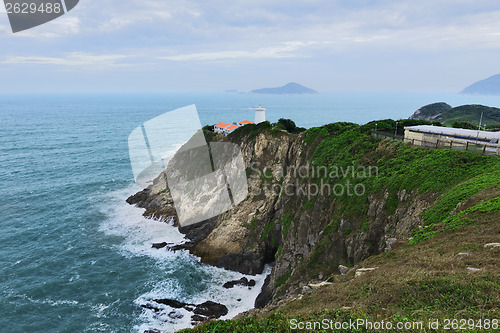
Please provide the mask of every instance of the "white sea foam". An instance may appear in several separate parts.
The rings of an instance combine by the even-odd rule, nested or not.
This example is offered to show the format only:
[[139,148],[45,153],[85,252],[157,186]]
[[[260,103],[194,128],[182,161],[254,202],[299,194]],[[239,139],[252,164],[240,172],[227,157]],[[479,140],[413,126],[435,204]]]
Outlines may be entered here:
[[[265,278],[271,272],[271,266],[266,266],[262,274],[256,275],[246,275],[210,266],[204,265],[202,269],[210,275],[210,286],[203,292],[194,296],[188,297],[182,294],[182,288],[176,283],[172,281],[159,281],[152,290],[136,299],[135,303],[139,306],[149,303],[162,310],[157,312],[147,309],[143,309],[140,319],[140,324],[134,327],[139,332],[143,332],[148,329],[155,328],[162,331],[171,332],[179,330],[183,328],[191,327],[191,316],[194,314],[184,309],[176,309],[166,306],[151,301],[154,299],[160,299],[164,298],[173,299],[192,304],[199,304],[209,300],[226,305],[228,309],[228,314],[219,319],[230,319],[234,317],[238,314],[253,308],[255,300],[262,288]],[[257,282],[254,287],[236,286],[230,289],[223,288],[223,284],[228,281],[239,279],[244,276]],[[173,312],[182,314],[182,318],[173,318],[169,315]]]
[[[244,311],[253,308],[255,299],[260,292],[266,276],[270,273],[271,267],[267,266],[262,274],[251,276],[207,265],[201,264],[199,258],[192,256],[186,251],[172,251],[153,249],[152,243],[166,242],[178,244],[187,240],[172,224],[144,218],[142,214],[144,210],[124,203],[127,196],[140,190],[138,186],[134,185],[126,189],[112,193],[103,211],[109,217],[99,229],[107,235],[123,237],[123,241],[117,246],[117,250],[125,257],[146,257],[155,259],[165,275],[151,281],[152,289],[138,297],[134,302],[138,307],[149,303],[162,310],[157,312],[149,309],[143,309],[133,329],[139,332],[154,328],[169,332],[177,330],[191,326],[191,317],[193,313],[183,309],[174,309],[164,305],[151,302],[155,299],[169,298],[192,304],[199,304],[209,300],[223,304],[228,307],[228,314],[220,319],[229,319]],[[236,286],[231,289],[224,289],[223,284],[228,281],[241,279],[243,276],[256,281],[256,285],[250,288],[241,286]],[[192,283],[197,283],[197,279],[201,279],[200,285],[193,286],[185,281],[180,281],[179,272],[185,273],[179,265],[185,265],[186,270],[191,269],[196,277]]]
[[76,274],[70,278],[69,281],[70,282],[72,282],[77,280],[81,277],[80,276],[79,274]]
[[27,295],[23,294],[17,294],[13,293],[8,296],[12,297],[16,297],[36,304],[47,304],[54,307],[59,306],[78,306],[79,302],[75,300],[54,300],[49,298],[43,299],[34,299],[31,297]]
[[167,251],[162,251],[152,248],[153,243],[167,242],[177,244],[181,243],[186,240],[179,230],[168,223],[161,222],[146,218],[142,215],[145,210],[127,204],[125,200],[127,196],[139,190],[135,185],[123,190],[112,193],[110,200],[112,206],[103,209],[107,217],[106,222],[101,225],[100,230],[108,235],[123,237],[123,241],[119,246],[120,252],[125,256],[145,256],[152,257],[161,261],[175,254]]

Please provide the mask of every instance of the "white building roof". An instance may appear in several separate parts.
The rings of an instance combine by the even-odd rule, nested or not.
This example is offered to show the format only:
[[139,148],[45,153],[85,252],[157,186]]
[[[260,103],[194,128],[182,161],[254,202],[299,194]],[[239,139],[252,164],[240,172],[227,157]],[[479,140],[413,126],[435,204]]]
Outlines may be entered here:
[[420,125],[416,126],[410,126],[404,127],[405,130],[409,130],[414,132],[418,132],[431,134],[456,136],[461,137],[475,139],[477,138],[491,140],[500,138],[500,131],[494,132],[482,131],[465,129],[445,127],[428,125]]

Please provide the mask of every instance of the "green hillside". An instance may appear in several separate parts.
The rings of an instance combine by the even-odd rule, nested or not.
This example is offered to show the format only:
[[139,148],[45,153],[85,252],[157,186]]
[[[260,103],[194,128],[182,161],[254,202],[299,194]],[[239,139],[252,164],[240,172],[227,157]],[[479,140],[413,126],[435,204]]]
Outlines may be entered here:
[[[407,332],[455,331],[444,327],[446,319],[473,319],[465,331],[490,331],[499,325],[500,311],[500,248],[490,248],[484,245],[500,241],[500,158],[492,156],[484,156],[446,149],[426,149],[390,140],[376,140],[370,134],[371,124],[361,126],[349,123],[336,123],[310,129],[296,137],[312,165],[377,165],[380,171],[377,177],[362,180],[367,190],[365,195],[358,197],[340,196],[326,201],[319,197],[313,197],[304,205],[296,205],[288,210],[289,216],[305,216],[327,207],[332,207],[331,223],[324,227],[314,251],[279,282],[277,295],[289,295],[282,301],[244,315],[235,320],[211,321],[182,332],[295,332],[291,320],[298,322],[347,322],[360,319],[375,322],[407,323],[422,322],[426,326],[403,330]],[[387,197],[379,209],[398,219],[403,208],[424,197],[433,203],[422,214],[424,226],[413,229],[411,238],[398,240],[390,251],[373,255],[351,267],[345,275],[339,275],[337,265],[331,258],[339,244],[340,237],[357,240],[371,228],[383,228],[378,220],[369,217],[371,197]],[[310,290],[293,291],[293,286],[304,286],[318,278],[320,273],[328,283]],[[284,237],[299,237],[296,219],[289,223]],[[345,230],[339,229],[339,223],[346,220],[360,221]],[[350,331],[361,332],[386,331],[381,329],[372,330],[361,327]],[[440,324],[437,330],[429,329],[428,324],[437,319]],[[313,177],[303,182],[319,183],[323,178]],[[359,268],[374,268],[370,272],[358,275]],[[346,331],[342,330],[314,328],[319,332]],[[263,128],[264,132],[277,135],[271,128]],[[357,182],[348,174],[344,181]],[[411,194],[409,199],[402,199],[403,193]],[[366,242],[375,242],[370,237]]]
[[482,125],[494,125],[500,123],[500,109],[481,105],[463,105],[451,109],[442,116],[441,121],[446,125],[451,125],[455,121],[469,121],[475,124],[479,124],[481,113],[483,113]]
[[464,105],[456,107],[452,107],[445,103],[434,103],[425,106],[416,111],[409,119],[413,119],[442,122],[446,126],[451,126],[456,121],[467,121],[478,126],[481,118],[481,114],[483,114],[482,125],[492,126],[500,124],[500,109],[498,108],[481,105]]

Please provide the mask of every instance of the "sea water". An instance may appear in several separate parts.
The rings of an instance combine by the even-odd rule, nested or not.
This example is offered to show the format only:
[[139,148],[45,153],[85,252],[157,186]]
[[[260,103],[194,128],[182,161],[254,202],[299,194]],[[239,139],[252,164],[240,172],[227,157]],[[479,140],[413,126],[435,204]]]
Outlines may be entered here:
[[132,130],[146,121],[171,110],[191,104],[197,105],[202,125],[254,119],[253,107],[261,104],[267,108],[267,119],[291,118],[301,127],[311,127],[337,121],[363,123],[377,119],[409,117],[419,106],[444,100],[453,106],[476,103],[500,107],[500,98],[459,96],[450,94],[401,94],[347,93],[304,96],[269,96],[237,94],[90,95],[0,95],[0,332],[141,332],[149,328],[157,328],[168,332],[190,326],[190,314],[176,321],[140,307],[154,298],[171,298],[190,303],[199,303],[210,300],[226,304],[229,309],[228,318],[251,308],[269,268],[263,274],[256,276],[257,286],[251,289],[236,286],[230,293],[221,286],[225,281],[242,278],[242,274],[205,265],[185,251],[170,252],[150,248],[153,242],[183,242],[183,236],[170,224],[142,218],[143,210],[126,204],[125,199],[141,189],[133,181],[126,139]]

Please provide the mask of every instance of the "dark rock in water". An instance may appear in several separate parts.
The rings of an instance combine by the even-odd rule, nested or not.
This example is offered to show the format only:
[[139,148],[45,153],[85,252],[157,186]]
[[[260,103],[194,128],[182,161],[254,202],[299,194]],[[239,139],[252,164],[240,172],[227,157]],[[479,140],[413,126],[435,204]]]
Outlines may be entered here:
[[237,301],[240,302],[241,300],[241,298],[238,298]]
[[[207,301],[198,305],[186,303],[171,299],[155,299],[154,302],[168,306],[175,309],[180,309],[182,308],[188,311],[193,312],[196,316],[192,316],[192,320],[196,322],[200,322],[205,321],[211,319],[216,319],[227,314],[228,313],[228,309],[225,305],[211,301]],[[141,305],[141,307],[152,310],[156,312],[162,311],[163,309],[150,303]],[[183,314],[178,311],[174,310],[168,313],[168,316],[173,319],[178,319],[183,318]]]
[[270,279],[271,275],[268,275],[265,280],[261,292],[257,297],[254,304],[255,308],[263,308],[272,300],[273,294],[272,286],[270,284]]
[[160,243],[154,243],[152,244],[152,248],[160,249],[165,247],[170,244],[171,244],[173,243],[162,242]]
[[210,318],[194,314],[196,315],[192,315],[191,320],[192,320],[192,324],[195,325],[200,323],[206,321],[210,320]]
[[181,312],[175,311],[173,311],[169,312],[168,316],[173,319],[180,319],[184,317],[185,316],[180,313]]
[[194,306],[193,304],[189,304],[177,301],[178,300],[168,299],[155,299],[154,302],[161,304],[163,304],[169,306],[173,308],[183,308],[186,306],[190,306],[188,305]]
[[231,288],[232,288],[237,285],[252,287],[255,286],[256,282],[254,279],[249,280],[245,277],[240,278],[242,279],[237,280],[229,281],[224,284],[223,287],[228,289]]
[[145,330],[144,333],[161,333],[161,331],[157,329],[147,329],[149,330]]
[[154,310],[152,311],[156,312],[160,311],[160,308],[154,306],[154,305],[147,303],[149,304],[142,304],[141,307],[151,310]]
[[198,304],[194,310],[194,313],[200,315],[205,316],[212,319],[215,319],[225,315],[228,313],[228,309],[225,305],[211,301],[207,301],[199,305]]
[[186,242],[184,243],[172,246],[168,246],[168,250],[175,252],[179,250],[188,250],[190,249],[195,245],[191,242]]

